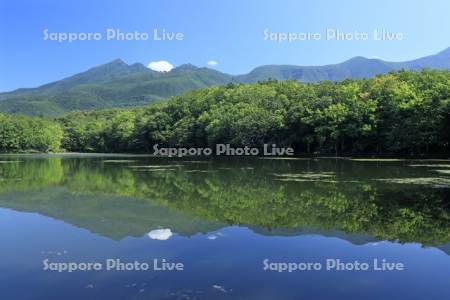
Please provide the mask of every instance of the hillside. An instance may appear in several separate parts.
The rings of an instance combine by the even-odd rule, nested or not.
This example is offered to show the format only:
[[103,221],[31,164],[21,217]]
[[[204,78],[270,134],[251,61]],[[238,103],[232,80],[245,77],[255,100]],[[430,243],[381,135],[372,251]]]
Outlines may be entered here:
[[157,101],[192,90],[217,85],[223,85],[231,82],[244,83],[250,83],[270,79],[287,80],[291,79],[303,82],[316,82],[325,80],[336,81],[347,79],[355,79],[370,78],[376,75],[403,69],[410,70],[417,70],[425,68],[436,69],[450,69],[450,47],[440,53],[410,61],[402,62],[392,62],[361,57],[355,57],[338,64],[318,66],[268,65],[258,67],[247,74],[233,76],[208,68],[201,68],[188,64],[182,65],[167,72],[162,73],[151,70],[139,63],[129,65],[119,59],[90,69],[76,75],[35,88],[20,89],[10,92],[0,93],[0,112],[53,116],[62,114],[69,111],[121,107],[134,107]]
[[6,93],[0,93],[0,111],[8,113],[19,113],[35,115],[57,115],[67,111],[80,110],[86,110],[98,108],[131,107],[138,106],[153,102],[188,91],[214,85],[222,85],[231,81],[231,76],[211,69],[197,67],[190,65],[183,65],[165,73],[153,71],[138,63],[129,65],[118,59],[109,63],[98,66],[70,77],[35,88],[21,89]]

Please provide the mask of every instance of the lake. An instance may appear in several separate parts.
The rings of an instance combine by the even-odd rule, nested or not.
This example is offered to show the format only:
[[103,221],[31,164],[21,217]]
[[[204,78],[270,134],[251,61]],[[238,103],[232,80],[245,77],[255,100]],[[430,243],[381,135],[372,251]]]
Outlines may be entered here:
[[[300,158],[280,159],[246,158],[205,160],[196,158],[183,159],[125,155],[43,155],[0,155],[0,299],[277,299],[450,299],[450,160],[420,160],[321,158]],[[83,270],[89,263],[96,264],[98,269]],[[183,270],[173,270],[177,263]],[[65,269],[71,263],[71,272]]]

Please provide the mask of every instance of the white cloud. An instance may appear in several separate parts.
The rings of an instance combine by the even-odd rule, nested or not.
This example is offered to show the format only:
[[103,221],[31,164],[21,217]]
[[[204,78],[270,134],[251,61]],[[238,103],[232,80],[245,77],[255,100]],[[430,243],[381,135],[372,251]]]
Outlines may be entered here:
[[156,229],[158,230],[153,230],[148,233],[148,237],[151,239],[160,240],[168,240],[173,234],[171,231],[171,229]]
[[163,61],[154,61],[149,63],[147,67],[151,69],[152,70],[159,72],[168,72],[173,69],[173,65],[167,61],[161,60]]
[[217,63],[219,62],[212,60],[211,60],[207,62],[208,65],[213,67],[219,64]]

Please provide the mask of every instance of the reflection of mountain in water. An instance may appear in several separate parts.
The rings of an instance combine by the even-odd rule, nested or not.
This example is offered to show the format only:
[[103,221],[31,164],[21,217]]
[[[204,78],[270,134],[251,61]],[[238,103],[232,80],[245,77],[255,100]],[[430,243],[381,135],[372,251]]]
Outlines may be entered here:
[[448,255],[450,255],[450,243],[448,244],[435,247],[441,250],[447,254]]
[[326,237],[333,237],[345,240],[355,245],[362,245],[370,243],[381,241],[369,235],[359,234],[351,234],[340,231],[334,230],[323,230],[312,228],[304,227],[297,229],[279,229],[269,230],[258,228],[253,228],[253,232],[267,236],[289,236],[312,235],[318,235]]
[[[423,171],[400,163],[378,164],[332,160],[271,161],[262,160],[218,161],[206,163],[190,162],[138,157],[118,163],[105,162],[101,157],[88,158],[67,158],[25,159],[20,163],[0,164],[0,206],[23,211],[32,211],[53,217],[117,240],[129,236],[142,236],[153,229],[169,228],[176,233],[187,236],[200,232],[204,233],[218,229],[226,225],[244,225],[263,235],[290,235],[317,234],[334,236],[359,245],[376,240],[388,240],[404,242],[419,242],[426,246],[447,244],[450,240],[449,223],[449,190],[388,183],[371,178],[424,176]],[[287,174],[295,180],[280,180],[279,174]]]
[[[56,187],[30,192],[19,192],[0,195],[0,206],[24,212],[33,212],[60,220],[72,225],[88,230],[93,233],[116,240],[120,240],[129,236],[140,237],[150,232],[152,239],[167,240],[173,233],[183,236],[192,236],[199,233],[204,234],[221,229],[228,225],[222,222],[208,221],[186,215],[182,213],[155,203],[125,197],[95,196],[72,193],[62,188]],[[354,233],[348,233],[336,230],[326,230],[308,227],[304,227],[295,229],[279,228],[269,230],[264,228],[248,226],[252,231],[258,234],[266,236],[280,236],[289,237],[311,235],[317,235],[336,238],[347,241],[354,245],[362,245],[381,241],[369,235]],[[450,255],[450,244],[435,247]]]
[[57,219],[81,228],[87,229],[92,232],[116,240],[120,240],[128,236],[140,237],[152,230],[162,228],[169,228],[176,233],[185,236],[191,236],[197,233],[206,233],[221,228],[224,223],[206,221],[188,216],[165,207],[148,201],[141,201],[124,197],[100,195],[96,196],[72,193],[62,188],[50,188],[39,191],[11,193],[13,194],[0,195],[0,206],[26,212],[34,212]]
[[[188,216],[163,206],[148,201],[144,201],[123,197],[97,196],[75,194],[67,191],[62,188],[50,188],[35,192],[21,192],[10,194],[0,195],[0,206],[24,212],[33,212],[60,220],[72,225],[89,230],[93,233],[116,240],[120,240],[128,236],[140,237],[149,232],[167,231],[169,227],[171,231],[182,236],[190,236],[200,233],[204,234],[218,230],[226,225],[226,223],[206,221]],[[361,245],[380,240],[367,235],[355,234],[349,234],[334,230],[322,230],[311,228],[289,229],[277,229],[269,230],[262,228],[249,227],[253,232],[266,236],[288,236],[319,235],[327,237],[335,237],[349,242],[356,245]],[[6,199],[15,199],[10,202]]]

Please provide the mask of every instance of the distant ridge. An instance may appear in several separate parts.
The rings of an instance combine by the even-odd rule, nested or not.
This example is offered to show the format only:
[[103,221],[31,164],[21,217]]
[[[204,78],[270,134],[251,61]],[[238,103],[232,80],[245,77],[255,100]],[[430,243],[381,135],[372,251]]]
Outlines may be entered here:
[[57,115],[69,111],[121,107],[133,107],[161,100],[191,90],[216,85],[222,85],[233,82],[238,83],[250,83],[268,79],[287,80],[297,80],[303,82],[316,82],[324,80],[338,81],[351,78],[356,79],[369,78],[376,75],[402,69],[411,70],[417,70],[425,68],[436,69],[450,69],[450,47],[439,53],[409,61],[401,62],[392,62],[358,56],[341,63],[321,66],[269,65],[260,66],[245,74],[235,76],[204,67],[197,67],[191,64],[185,64],[177,67],[168,72],[161,73],[151,70],[139,63],[129,65],[119,59],[92,68],[88,70],[60,80],[46,84],[36,88],[19,89],[10,92],[0,93],[0,112],[36,115]]
[[304,82],[315,82],[325,80],[338,81],[351,78],[356,79],[369,78],[392,71],[404,69],[409,70],[416,70],[425,68],[436,69],[450,69],[450,47],[436,54],[409,61],[401,62],[392,62],[358,56],[350,59],[341,63],[321,66],[304,66],[282,65],[267,65],[258,67],[247,74],[238,76],[237,79],[242,82],[252,82],[269,78],[283,80],[292,79]]

